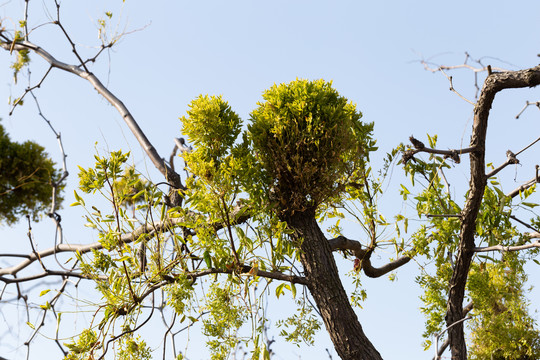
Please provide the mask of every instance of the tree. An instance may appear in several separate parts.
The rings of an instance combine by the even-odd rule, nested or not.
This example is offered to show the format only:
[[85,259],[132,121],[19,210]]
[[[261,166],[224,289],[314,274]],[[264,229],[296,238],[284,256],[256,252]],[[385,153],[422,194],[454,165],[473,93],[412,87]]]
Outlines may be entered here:
[[0,160],[0,221],[11,225],[23,216],[30,216],[36,222],[40,213],[51,207],[55,210],[60,204],[62,199],[56,191],[62,189],[57,185],[61,182],[60,171],[56,169],[53,161],[49,159],[43,147],[34,142],[28,141],[22,144],[11,141],[3,126],[0,125],[0,152],[3,156]]
[[[485,155],[487,123],[495,94],[508,88],[531,87],[540,84],[540,68],[517,71],[493,70],[478,63],[488,73],[476,104],[471,144],[465,149],[437,150],[435,137],[429,137],[429,147],[411,136],[411,146],[402,145],[390,152],[378,176],[371,168],[370,153],[376,150],[372,123],[364,123],[354,104],[338,94],[330,82],[299,80],[271,87],[251,114],[247,129],[229,104],[221,96],[201,96],[195,99],[182,119],[182,131],[188,140],[179,139],[168,162],[158,154],[125,105],[89,70],[89,64],[117,41],[104,42],[96,54],[84,60],[60,20],[60,5],[56,2],[57,16],[53,23],[62,31],[80,62],[70,66],[29,40],[28,18],[23,19],[20,32],[0,31],[0,46],[16,54],[15,75],[28,65],[30,57],[41,56],[52,69],[60,69],[89,81],[118,111],[166,182],[154,185],[128,164],[130,154],[120,151],[97,156],[94,167],[80,169],[80,182],[74,205],[87,209],[87,226],[95,229],[99,242],[77,245],[60,242],[48,250],[34,250],[20,263],[0,270],[0,280],[13,287],[42,278],[62,276],[62,284],[42,306],[43,318],[50,310],[61,325],[58,307],[70,279],[92,280],[101,296],[89,326],[64,346],[57,333],[55,340],[67,359],[103,358],[113,350],[120,359],[150,358],[150,348],[138,333],[155,313],[170,318],[163,336],[171,335],[174,355],[182,359],[182,352],[175,350],[172,328],[176,323],[199,324],[214,358],[225,358],[243,344],[255,358],[270,358],[270,342],[264,339],[268,324],[257,287],[274,288],[277,298],[289,292],[299,305],[298,313],[281,323],[282,334],[289,340],[312,342],[314,332],[320,327],[315,311],[321,318],[341,359],[380,359],[380,355],[364,333],[352,305],[363,298],[360,273],[376,279],[414,260],[434,261],[434,273],[424,272],[418,282],[425,290],[426,335],[441,339],[447,329],[448,341],[435,351],[441,352],[449,345],[454,359],[467,359],[464,324],[472,313],[470,351],[472,358],[535,358],[540,354],[539,333],[525,307],[524,263],[538,254],[538,216],[526,222],[514,214],[522,207],[536,207],[526,199],[533,194],[538,175],[515,191],[505,194],[493,176],[517,161],[521,151],[509,154],[505,163],[486,172]],[[411,175],[414,197],[408,186],[400,185],[404,200],[413,201],[419,216],[429,218],[407,238],[408,219],[400,213],[389,223],[376,204],[388,171],[401,151],[405,172]],[[447,190],[444,171],[469,153],[471,179],[463,206]],[[350,300],[344,289],[334,258],[339,253],[354,260],[353,278],[356,288]],[[358,220],[367,242],[345,238],[338,222],[348,213]],[[374,253],[394,246],[396,259],[381,267],[371,265]],[[48,257],[70,253],[71,269],[44,262]],[[37,261],[42,271],[22,278],[18,273]],[[174,157],[179,150],[185,164],[186,176],[175,170]],[[385,244],[380,238],[385,229],[397,227],[397,235]],[[14,103],[15,107],[34,90],[30,86]],[[329,240],[319,224],[330,221]],[[104,197],[108,204],[102,207],[92,194]],[[523,232],[516,222],[533,231]],[[467,296],[472,305],[462,306]],[[251,328],[246,337],[241,330]],[[159,185],[170,187],[165,193]]]

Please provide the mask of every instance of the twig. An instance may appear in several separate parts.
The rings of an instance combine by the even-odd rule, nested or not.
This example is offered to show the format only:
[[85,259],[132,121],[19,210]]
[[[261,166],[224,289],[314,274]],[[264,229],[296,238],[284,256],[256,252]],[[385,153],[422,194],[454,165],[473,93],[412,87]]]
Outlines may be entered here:
[[526,103],[524,107],[522,109],[515,117],[516,119],[520,119],[519,118],[529,106],[534,105],[540,109],[540,101],[532,102],[526,101]]

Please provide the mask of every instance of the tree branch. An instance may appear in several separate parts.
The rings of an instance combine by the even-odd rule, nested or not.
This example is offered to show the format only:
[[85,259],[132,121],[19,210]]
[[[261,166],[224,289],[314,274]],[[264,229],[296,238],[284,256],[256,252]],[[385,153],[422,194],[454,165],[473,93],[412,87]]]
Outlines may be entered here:
[[53,67],[76,75],[90,82],[97,91],[100,94],[112,105],[116,108],[139,143],[154,165],[165,177],[169,181],[174,184],[177,188],[184,189],[178,174],[171,169],[157,152],[137,123],[130,112],[120,99],[117,98],[93,73],[84,70],[77,66],[67,64],[58,60],[44,49],[28,41],[11,42],[1,41],[0,46],[6,50],[11,51],[30,50],[41,57]]
[[361,267],[366,275],[367,276],[373,278],[377,278],[386,274],[404,265],[412,259],[407,256],[403,256],[379,268],[373,267],[370,260],[370,256],[368,256],[368,251],[363,249],[361,243],[355,240],[351,240],[343,236],[339,236],[329,241],[332,251],[341,250],[350,250],[361,262]]
[[536,177],[534,177],[522,185],[508,193],[508,194],[505,195],[508,197],[513,198],[520,194],[522,192],[536,184],[538,182],[538,178]]
[[[481,252],[498,251],[502,252],[519,251],[539,247],[540,249],[540,239],[532,243],[521,245],[510,246],[500,245],[502,244],[492,246],[482,247],[478,247],[474,248],[474,252]],[[530,233],[524,234],[531,238],[540,238],[540,233],[536,232],[537,233]]]
[[447,158],[453,159],[452,160],[457,163],[460,163],[460,155],[462,154],[469,153],[475,151],[475,148],[471,147],[463,149],[446,150],[442,150],[424,147],[426,146],[423,143],[412,136],[410,136],[410,140],[414,147],[414,149],[404,150],[402,158],[404,164],[414,157],[415,154],[422,152],[443,155]]
[[[0,268],[0,275],[15,275],[20,271],[27,267],[34,262],[45,257],[64,252],[77,252],[82,254],[87,253],[93,250],[103,249],[103,245],[99,242],[88,244],[59,244],[51,248],[38,252],[33,252],[27,255],[10,254],[10,256],[27,258],[17,265],[6,268]],[[122,234],[119,240],[120,244],[127,244],[135,241],[144,236],[147,240],[168,229],[185,223],[188,217],[200,215],[190,210],[185,217],[170,218],[164,221],[154,223],[150,223],[142,225],[130,233]],[[245,207],[236,206],[231,212],[231,224],[234,225],[240,224],[248,220],[251,217]],[[225,225],[217,222],[212,225],[216,231],[221,230]]]
[[59,271],[55,270],[46,270],[41,273],[25,277],[7,278],[3,276],[0,276],[0,281],[6,283],[6,284],[27,282],[30,281],[46,277],[53,276],[72,277],[84,279],[92,279],[107,280],[108,278],[106,275],[94,276],[72,271],[67,271],[63,270]]

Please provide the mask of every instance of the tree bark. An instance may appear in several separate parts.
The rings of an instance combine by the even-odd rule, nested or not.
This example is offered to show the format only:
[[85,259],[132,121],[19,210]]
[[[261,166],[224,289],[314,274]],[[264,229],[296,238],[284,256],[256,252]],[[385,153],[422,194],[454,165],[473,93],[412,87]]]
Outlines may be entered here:
[[338,355],[345,360],[364,360],[383,359],[364,333],[341,282],[331,248],[329,243],[316,222],[314,211],[298,212],[284,219],[295,232],[292,236],[294,240],[298,242],[300,249],[300,257],[308,283],[308,287],[316,303]]

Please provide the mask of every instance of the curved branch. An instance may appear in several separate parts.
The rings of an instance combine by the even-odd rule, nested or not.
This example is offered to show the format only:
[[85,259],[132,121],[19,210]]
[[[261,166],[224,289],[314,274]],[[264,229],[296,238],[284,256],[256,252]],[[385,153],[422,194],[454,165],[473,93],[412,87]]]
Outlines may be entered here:
[[356,257],[361,260],[361,267],[366,275],[367,276],[373,278],[377,278],[386,274],[404,265],[412,259],[407,256],[403,256],[379,268],[373,267],[370,260],[370,252],[363,249],[361,243],[355,240],[351,240],[343,236],[339,236],[329,241],[332,251],[341,250],[351,250]]
[[[440,358],[448,346],[449,346],[450,342],[449,338],[447,338],[443,344],[437,349],[436,348],[437,354],[433,359],[434,360],[440,360]],[[473,302],[469,302],[463,309],[463,317],[466,317],[467,315],[473,308],[474,307]]]

